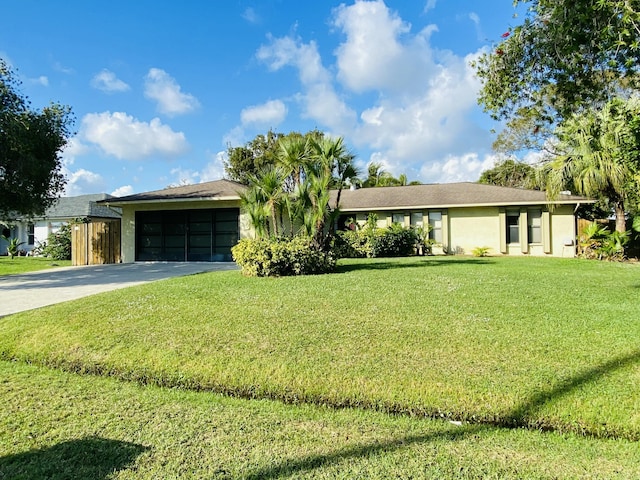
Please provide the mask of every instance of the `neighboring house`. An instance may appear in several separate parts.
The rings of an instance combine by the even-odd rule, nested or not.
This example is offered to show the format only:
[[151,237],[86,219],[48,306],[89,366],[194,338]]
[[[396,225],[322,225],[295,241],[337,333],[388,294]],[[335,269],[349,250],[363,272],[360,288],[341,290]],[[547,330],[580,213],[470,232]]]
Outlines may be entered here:
[[[431,236],[439,245],[443,253],[468,254],[476,247],[489,247],[492,254],[556,256],[575,256],[576,222],[575,211],[579,205],[594,202],[586,198],[564,194],[551,203],[544,192],[470,183],[454,183],[342,190],[340,207],[343,212],[338,227],[349,217],[363,224],[369,213],[376,213],[380,227],[399,222],[406,226],[432,226]],[[240,194],[246,187],[230,180],[219,180],[200,184],[189,185],[105,200],[101,204],[122,208],[122,261],[126,263],[137,261],[231,261],[231,246],[241,238],[254,236],[248,217],[240,209]]]
[[[8,238],[18,238],[24,243],[20,249],[29,252],[46,241],[49,235],[56,232],[64,225],[74,221],[88,222],[118,220],[121,214],[119,209],[109,207],[103,204],[98,204],[99,201],[115,198],[105,193],[59,198],[54,205],[47,209],[43,216],[30,218],[19,218],[9,221],[1,221],[4,235]],[[1,241],[0,246],[0,254],[6,254],[6,241]]]

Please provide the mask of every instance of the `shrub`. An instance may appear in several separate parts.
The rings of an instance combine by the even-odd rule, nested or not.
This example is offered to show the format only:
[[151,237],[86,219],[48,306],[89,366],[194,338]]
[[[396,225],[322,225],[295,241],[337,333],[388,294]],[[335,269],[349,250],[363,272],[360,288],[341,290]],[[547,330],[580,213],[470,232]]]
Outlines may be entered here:
[[70,260],[72,255],[71,250],[71,226],[67,224],[61,227],[57,232],[49,234],[46,242],[42,248],[42,252],[44,256],[49,257],[55,260]]
[[340,258],[387,257],[407,256],[414,253],[418,239],[416,232],[411,228],[406,228],[399,224],[395,224],[387,228],[377,228],[368,224],[359,229],[338,232],[334,248],[335,255]]
[[488,256],[490,251],[490,247],[477,247],[472,250],[472,255],[476,257],[484,257]]
[[334,270],[336,263],[332,254],[313,248],[311,237],[298,236],[291,239],[283,238],[257,239],[242,239],[232,250],[233,258],[240,267],[243,274],[249,276],[286,276],[329,273]]

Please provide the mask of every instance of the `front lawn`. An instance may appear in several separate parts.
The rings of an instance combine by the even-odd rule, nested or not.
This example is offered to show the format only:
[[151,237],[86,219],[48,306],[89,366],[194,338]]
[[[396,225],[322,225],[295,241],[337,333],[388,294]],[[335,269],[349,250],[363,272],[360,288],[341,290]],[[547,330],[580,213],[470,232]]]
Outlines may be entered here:
[[639,265],[592,262],[571,259],[432,257],[343,261],[337,274],[292,278],[244,278],[237,271],[211,273],[153,283],[6,317],[0,320],[0,357],[152,384],[224,393],[249,398],[271,398],[293,403],[307,402],[335,407],[344,406],[483,424],[569,432],[598,437],[640,438],[640,304],[637,300],[640,283]]
[[300,478],[329,479],[492,478],[563,479],[586,478],[640,478],[637,443],[621,440],[585,438],[575,434],[559,434],[476,425],[457,425],[444,421],[420,419],[352,409],[333,409],[309,405],[289,406],[273,401],[251,401],[224,397],[208,393],[140,386],[111,379],[75,375],[20,363],[0,362],[0,478],[19,480],[46,478],[51,480],[82,479],[251,479]]
[[62,261],[44,257],[35,257],[17,256],[12,259],[8,256],[0,256],[0,276],[4,275],[24,273],[52,268],[62,266],[71,266],[71,260],[65,260]]

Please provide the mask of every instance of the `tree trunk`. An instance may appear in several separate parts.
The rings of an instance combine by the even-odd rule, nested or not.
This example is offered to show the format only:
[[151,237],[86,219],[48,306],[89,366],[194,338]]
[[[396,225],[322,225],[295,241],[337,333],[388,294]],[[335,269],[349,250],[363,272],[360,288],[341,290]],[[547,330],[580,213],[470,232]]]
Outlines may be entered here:
[[625,213],[622,202],[617,202],[614,206],[616,231],[623,233],[626,231],[626,224]]

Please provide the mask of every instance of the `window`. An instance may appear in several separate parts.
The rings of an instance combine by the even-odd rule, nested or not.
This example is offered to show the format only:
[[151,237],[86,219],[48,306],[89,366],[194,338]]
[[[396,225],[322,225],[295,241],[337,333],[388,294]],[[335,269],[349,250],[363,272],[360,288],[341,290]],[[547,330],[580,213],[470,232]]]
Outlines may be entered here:
[[442,243],[442,212],[429,212],[428,217],[429,224],[431,228],[429,234],[429,239],[433,240],[437,243]]
[[423,227],[423,216],[422,212],[412,212],[410,215],[410,224],[411,226],[416,228]]
[[392,216],[392,223],[398,223],[402,225],[404,225],[404,213],[393,213]]
[[528,213],[528,243],[542,243],[542,210],[530,210]]
[[520,212],[508,212],[506,217],[507,221],[507,231],[506,233],[507,237],[507,244],[516,244],[520,242],[519,235],[519,226]]
[[33,223],[29,223],[27,227],[28,237],[28,245],[35,245],[35,226]]

